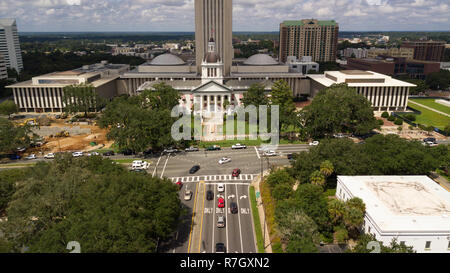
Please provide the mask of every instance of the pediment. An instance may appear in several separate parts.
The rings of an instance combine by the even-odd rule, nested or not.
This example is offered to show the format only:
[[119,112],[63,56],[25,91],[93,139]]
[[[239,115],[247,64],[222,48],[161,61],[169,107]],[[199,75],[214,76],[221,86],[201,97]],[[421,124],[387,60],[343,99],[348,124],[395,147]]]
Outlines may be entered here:
[[216,93],[230,92],[232,91],[230,88],[222,84],[220,84],[214,81],[210,81],[210,82],[204,84],[198,87],[191,92],[201,93],[205,92],[206,93],[213,93],[218,92]]

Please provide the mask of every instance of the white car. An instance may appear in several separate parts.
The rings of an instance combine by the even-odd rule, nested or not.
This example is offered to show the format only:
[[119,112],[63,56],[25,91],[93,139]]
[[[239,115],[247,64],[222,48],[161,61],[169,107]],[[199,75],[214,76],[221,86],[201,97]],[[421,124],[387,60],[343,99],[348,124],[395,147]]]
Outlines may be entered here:
[[219,193],[223,193],[225,191],[225,187],[224,184],[218,184],[218,191]]
[[101,155],[97,152],[91,152],[93,153],[88,153],[87,156],[89,157],[93,156],[97,156]]
[[147,170],[149,167],[149,163],[145,161],[139,160],[132,162],[132,170]]
[[321,143],[318,141],[312,141],[314,142],[310,142],[309,145],[310,146],[317,146]]
[[434,142],[430,141],[425,142],[421,143],[425,146],[432,147],[438,146],[438,144]]
[[83,157],[84,153],[83,155],[83,152],[75,152],[71,155],[74,157]]
[[238,143],[238,144],[232,146],[232,149],[244,149],[248,148],[244,145]]
[[186,201],[190,201],[192,199],[192,195],[193,195],[192,191],[188,190],[185,192],[184,199]]
[[34,154],[32,154],[24,158],[27,160],[32,160],[37,159],[36,155]]
[[50,153],[46,155],[43,157],[46,159],[54,159],[55,158],[55,154],[54,153]]
[[223,157],[220,161],[219,159],[219,164],[222,165],[223,164],[230,163],[231,162],[231,158],[224,157],[224,159]]
[[264,153],[264,156],[271,157],[277,156],[277,153],[274,151],[268,151]]

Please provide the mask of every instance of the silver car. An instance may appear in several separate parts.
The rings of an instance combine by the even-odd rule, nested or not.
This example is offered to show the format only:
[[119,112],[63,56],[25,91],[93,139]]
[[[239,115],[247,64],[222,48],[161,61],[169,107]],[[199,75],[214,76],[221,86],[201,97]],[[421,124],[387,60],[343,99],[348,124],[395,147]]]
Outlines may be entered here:
[[219,228],[224,228],[225,226],[225,218],[224,216],[220,216],[218,217],[217,226]]

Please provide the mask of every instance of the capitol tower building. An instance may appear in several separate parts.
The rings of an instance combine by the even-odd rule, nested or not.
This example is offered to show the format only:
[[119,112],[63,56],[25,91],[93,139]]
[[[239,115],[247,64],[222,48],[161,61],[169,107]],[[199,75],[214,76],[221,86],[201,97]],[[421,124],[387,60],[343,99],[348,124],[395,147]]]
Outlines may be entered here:
[[267,54],[256,54],[247,59],[233,59],[232,28],[232,0],[195,0],[195,25],[196,55],[195,59],[186,61],[173,54],[163,54],[129,72],[124,73],[118,81],[119,93],[132,95],[137,94],[145,90],[152,90],[154,85],[164,82],[180,92],[181,96],[180,106],[190,110],[199,109],[193,114],[207,116],[215,113],[220,114],[224,113],[226,104],[232,107],[240,106],[245,92],[254,84],[258,83],[264,86],[268,95],[275,81],[284,79],[291,86],[294,96],[309,93],[309,82],[303,73],[295,71],[291,72],[288,64],[283,64]]

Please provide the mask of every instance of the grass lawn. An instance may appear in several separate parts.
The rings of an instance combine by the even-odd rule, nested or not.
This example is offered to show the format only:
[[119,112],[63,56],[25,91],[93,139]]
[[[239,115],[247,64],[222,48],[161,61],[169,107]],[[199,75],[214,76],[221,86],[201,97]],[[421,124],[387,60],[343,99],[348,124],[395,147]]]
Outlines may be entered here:
[[265,253],[264,245],[264,241],[263,234],[260,221],[259,212],[257,206],[255,191],[254,186],[250,187],[250,198],[251,202],[252,212],[255,228],[256,237],[257,241],[258,253]]
[[417,118],[415,122],[415,123],[429,126],[431,125],[438,128],[442,130],[450,123],[450,117],[447,117],[437,113],[416,105],[412,103],[409,103],[409,107],[417,110],[422,112],[422,114],[415,117]]
[[450,107],[440,104],[435,102],[436,99],[411,99],[409,100],[426,106],[427,106],[436,110],[450,115]]

